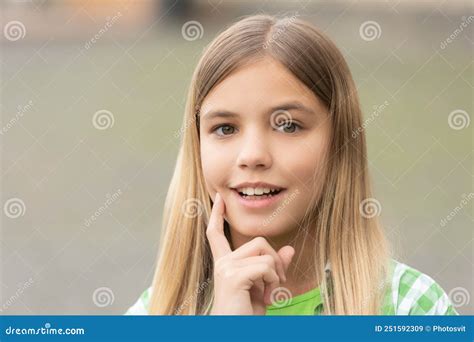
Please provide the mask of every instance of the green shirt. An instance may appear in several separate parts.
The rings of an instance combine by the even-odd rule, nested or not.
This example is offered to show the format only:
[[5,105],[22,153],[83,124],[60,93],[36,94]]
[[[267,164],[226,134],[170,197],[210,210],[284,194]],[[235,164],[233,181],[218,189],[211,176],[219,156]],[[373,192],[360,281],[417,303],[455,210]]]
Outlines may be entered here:
[[[393,260],[391,264],[388,281],[389,285],[385,293],[381,311],[382,315],[458,315],[449,297],[441,287],[430,277],[417,270],[397,261]],[[266,315],[320,315],[323,311],[324,304],[321,295],[319,287],[302,294],[288,298],[267,307]],[[144,292],[133,306],[128,309],[126,315],[147,315],[150,296],[151,296],[151,287]]]
[[267,307],[266,311],[266,315],[314,315],[319,307],[321,307],[323,303],[321,297],[320,288],[318,287],[307,292],[293,297],[289,300],[283,300]]

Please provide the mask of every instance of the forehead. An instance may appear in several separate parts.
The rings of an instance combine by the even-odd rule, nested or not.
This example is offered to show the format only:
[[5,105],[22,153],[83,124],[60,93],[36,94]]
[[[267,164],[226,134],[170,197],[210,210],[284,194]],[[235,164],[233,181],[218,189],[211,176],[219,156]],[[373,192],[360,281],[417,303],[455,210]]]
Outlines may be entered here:
[[297,78],[281,63],[269,57],[252,62],[239,68],[214,87],[204,100],[201,107],[201,112],[205,113],[211,110],[219,109],[223,109],[239,113],[249,113],[264,112],[273,107],[277,106],[283,102],[292,102],[297,101],[319,112],[323,111],[324,107],[321,102],[313,92],[309,89]]

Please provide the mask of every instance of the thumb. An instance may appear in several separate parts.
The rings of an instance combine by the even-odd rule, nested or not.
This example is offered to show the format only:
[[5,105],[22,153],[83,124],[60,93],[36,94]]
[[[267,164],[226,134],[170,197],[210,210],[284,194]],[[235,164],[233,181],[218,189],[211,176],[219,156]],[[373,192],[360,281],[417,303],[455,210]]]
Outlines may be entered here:
[[292,260],[294,255],[295,255],[295,251],[293,247],[288,245],[283,247],[277,252],[281,259],[282,260],[285,274]]

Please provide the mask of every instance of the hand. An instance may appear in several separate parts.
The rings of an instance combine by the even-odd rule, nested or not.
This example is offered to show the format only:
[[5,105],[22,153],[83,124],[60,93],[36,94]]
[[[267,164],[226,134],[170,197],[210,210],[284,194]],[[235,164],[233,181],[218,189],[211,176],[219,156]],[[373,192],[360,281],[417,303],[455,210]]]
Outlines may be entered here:
[[277,252],[272,248],[264,237],[256,237],[232,252],[224,232],[224,222],[225,204],[221,196],[217,192],[206,233],[209,241],[214,261],[214,302],[210,315],[264,315],[266,311],[266,305],[270,305],[272,291],[286,281],[286,272],[295,252],[292,246],[284,246]]

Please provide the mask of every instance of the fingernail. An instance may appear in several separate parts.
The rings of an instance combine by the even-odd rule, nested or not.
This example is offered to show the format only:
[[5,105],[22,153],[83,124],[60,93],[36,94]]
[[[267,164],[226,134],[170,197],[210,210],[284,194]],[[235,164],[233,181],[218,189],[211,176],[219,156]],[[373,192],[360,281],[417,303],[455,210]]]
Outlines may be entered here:
[[215,198],[215,202],[218,202],[216,201],[220,200],[220,195],[217,191]]

